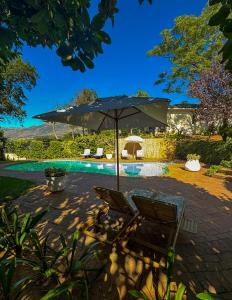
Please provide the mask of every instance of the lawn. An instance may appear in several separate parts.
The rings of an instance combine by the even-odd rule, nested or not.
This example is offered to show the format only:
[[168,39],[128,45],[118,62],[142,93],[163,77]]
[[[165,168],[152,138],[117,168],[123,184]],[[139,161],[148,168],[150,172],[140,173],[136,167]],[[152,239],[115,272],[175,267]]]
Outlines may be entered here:
[[32,181],[26,180],[10,177],[4,177],[0,176],[0,200],[1,202],[4,201],[12,200],[18,197],[23,194],[30,188],[34,186],[34,184]]

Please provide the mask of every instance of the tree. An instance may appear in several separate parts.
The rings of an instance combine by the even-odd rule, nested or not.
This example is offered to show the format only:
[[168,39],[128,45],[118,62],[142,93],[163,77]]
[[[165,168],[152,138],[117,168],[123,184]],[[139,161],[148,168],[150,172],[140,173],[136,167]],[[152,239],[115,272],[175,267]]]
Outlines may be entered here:
[[232,71],[232,21],[231,17],[232,11],[232,4],[231,0],[209,0],[209,5],[218,7],[213,16],[212,15],[209,21],[209,25],[214,26],[220,26],[220,29],[223,34],[227,40],[220,52],[222,52],[223,56],[223,58],[222,63],[226,63],[226,68]]
[[147,93],[147,92],[140,89],[137,91],[137,92],[136,96],[139,97],[149,97],[149,93]]
[[[91,89],[83,89],[77,94],[76,98],[73,99],[73,103],[78,106],[82,104],[85,104],[90,103],[96,100],[97,99],[97,95],[96,91],[95,91]],[[84,121],[88,121],[89,115],[87,115],[84,117]],[[82,132],[83,136],[85,132],[85,128],[83,125],[82,127]]]
[[0,116],[2,117],[6,116],[15,117],[20,119],[26,115],[25,110],[24,112],[23,107],[27,98],[25,94],[25,90],[29,91],[35,86],[38,75],[34,67],[27,63],[23,61],[19,56],[14,59],[0,67]]
[[56,140],[58,140],[59,139],[57,134],[55,124],[57,123],[54,122],[49,123],[51,124],[53,133]]
[[203,72],[198,80],[194,81],[190,84],[189,92],[191,96],[198,98],[200,102],[196,111],[197,116],[198,120],[203,121],[210,128],[219,128],[225,141],[228,135],[228,131],[232,117],[232,74],[225,70],[224,66],[217,62],[210,69]]
[[175,107],[182,108],[195,108],[199,105],[191,103],[185,100],[183,101],[181,101],[181,102],[174,105]]
[[169,60],[172,66],[169,71],[165,71],[159,75],[159,79],[154,83],[158,84],[165,83],[164,92],[184,92],[190,81],[197,79],[202,71],[211,67],[212,62],[219,59],[218,51],[223,46],[223,36],[218,27],[212,27],[207,24],[211,16],[215,13],[216,7],[211,7],[207,6],[203,10],[200,16],[188,15],[177,17],[174,21],[174,27],[170,29],[164,29],[161,33],[162,39],[161,43],[148,52],[148,55],[153,56],[163,57]]
[[[102,29],[109,18],[114,25],[114,16],[118,11],[117,6],[117,0],[98,0],[97,13],[91,18],[93,9],[91,5],[92,0],[69,0],[59,1],[49,0],[45,1],[13,0],[9,1],[3,0],[0,3],[0,34],[1,38],[0,47],[0,62],[5,62],[11,60],[22,48],[24,44],[34,47],[41,45],[44,47],[55,48],[57,53],[61,57],[62,65],[72,67],[73,70],[79,70],[83,73],[86,68],[94,68],[93,60],[98,54],[103,53],[102,43],[111,44],[110,36]],[[138,0],[141,5],[145,0]],[[151,3],[153,0],[147,0]]]
[[95,101],[97,99],[97,95],[96,91],[95,91],[91,89],[83,89],[77,94],[76,98],[73,99],[73,102],[75,105],[79,105],[89,103]]

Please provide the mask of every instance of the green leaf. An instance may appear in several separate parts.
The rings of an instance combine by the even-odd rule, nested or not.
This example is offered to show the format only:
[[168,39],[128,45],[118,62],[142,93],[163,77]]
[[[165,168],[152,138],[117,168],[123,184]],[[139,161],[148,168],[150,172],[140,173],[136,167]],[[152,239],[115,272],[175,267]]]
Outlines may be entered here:
[[73,53],[73,48],[65,44],[61,44],[63,45],[60,45],[58,49],[57,48],[56,53],[60,56],[66,58],[64,57],[71,56]]
[[90,26],[90,19],[88,11],[86,8],[83,8],[81,18],[85,26],[88,27]]
[[67,246],[66,242],[63,235],[61,233],[60,236],[60,240],[63,247],[64,248],[68,247]]
[[33,229],[37,224],[44,216],[47,212],[46,210],[44,211],[43,211],[40,213],[39,213],[33,217],[31,222],[30,223],[30,229]]
[[100,14],[95,15],[93,19],[92,18],[91,27],[94,29],[92,30],[98,31],[103,28],[103,27],[105,23],[105,19],[103,15],[99,13]]
[[209,25],[211,26],[215,26],[219,25],[227,18],[230,13],[230,7],[227,5],[223,5],[215,15],[213,15],[209,21]]
[[232,41],[228,40],[223,47],[220,52],[224,53],[223,54],[223,62],[224,62],[228,59],[232,57],[232,50],[231,52],[232,46]]
[[129,294],[134,297],[137,298],[141,298],[145,300],[149,300],[147,296],[142,292],[135,290],[129,290]]
[[7,282],[8,289],[11,291],[12,289],[12,282],[15,270],[15,259],[11,259],[13,260],[10,263],[6,262],[6,264],[7,272],[5,273]]
[[57,10],[54,16],[55,25],[58,26],[63,29],[66,27],[66,20],[62,14],[58,11]]
[[19,232],[23,233],[26,229],[28,225],[30,218],[30,213],[27,213],[23,219],[21,227],[21,231]]
[[33,268],[37,267],[38,265],[39,264],[35,261],[23,258],[17,258],[16,261],[18,263],[27,265]]
[[73,235],[72,249],[71,253],[70,266],[70,271],[72,270],[73,266],[73,262],[76,250],[77,244],[79,237],[79,231],[75,231]]
[[91,59],[90,59],[84,54],[80,52],[79,55],[81,59],[85,64],[88,68],[92,69],[94,66],[94,64]]
[[41,300],[48,300],[56,298],[56,297],[61,295],[67,292],[75,286],[75,283],[73,282],[66,282],[64,283],[59,286],[55,288],[50,290],[47,294],[40,299]]
[[85,70],[85,66],[81,60],[77,57],[74,58],[70,60],[70,64],[73,70],[80,70],[82,72],[86,71]]
[[22,245],[27,236],[27,234],[25,231],[21,236],[19,240],[19,245]]
[[18,213],[16,212],[14,212],[13,217],[13,226],[15,233],[17,231],[18,227]]
[[31,279],[31,276],[27,276],[15,282],[12,286],[12,290],[16,289],[17,288],[27,281]]
[[82,264],[80,260],[77,259],[73,261],[72,266],[72,272],[75,272],[80,270],[82,266]]
[[219,297],[218,299],[217,295],[207,292],[202,292],[204,293],[200,293],[196,295],[197,299],[204,300],[219,300]]
[[96,37],[100,40],[107,44],[111,44],[111,40],[110,36],[105,32],[103,31],[99,31],[96,33]]
[[209,0],[209,5],[211,6],[217,4],[221,2],[221,0]]
[[175,296],[175,300],[182,300],[183,298],[184,292],[185,294],[186,286],[182,283],[181,282],[178,286],[177,292]]
[[31,17],[31,22],[36,23],[38,24],[43,22],[48,20],[47,19],[48,14],[46,9],[42,9],[40,10],[35,14]]
[[227,19],[226,21],[225,19],[224,28],[223,29],[224,33],[231,33],[232,31],[232,19]]

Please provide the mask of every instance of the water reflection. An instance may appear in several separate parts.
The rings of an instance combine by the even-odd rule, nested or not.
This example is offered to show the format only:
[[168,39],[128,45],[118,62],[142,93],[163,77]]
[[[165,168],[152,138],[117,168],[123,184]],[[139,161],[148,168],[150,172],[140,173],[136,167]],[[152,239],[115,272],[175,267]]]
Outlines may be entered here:
[[[69,160],[65,161],[54,161],[32,162],[22,163],[8,166],[6,169],[22,171],[43,171],[47,168],[61,168],[68,172],[80,172],[97,173],[111,175],[116,175],[116,163],[91,162],[82,161],[74,160]],[[164,174],[167,165],[166,163],[150,162],[138,163],[120,163],[119,168],[120,176],[144,177],[145,176],[158,176]]]

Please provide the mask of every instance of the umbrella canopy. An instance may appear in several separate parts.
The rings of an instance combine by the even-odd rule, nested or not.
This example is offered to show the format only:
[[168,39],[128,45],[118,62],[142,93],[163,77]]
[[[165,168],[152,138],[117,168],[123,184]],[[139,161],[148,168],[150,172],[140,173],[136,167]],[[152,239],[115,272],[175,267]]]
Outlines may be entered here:
[[138,143],[143,143],[144,142],[143,138],[142,138],[138,136],[130,136],[125,139],[127,142]]
[[118,134],[119,128],[135,128],[154,127],[167,126],[167,114],[169,99],[146,97],[131,97],[125,96],[117,96],[97,99],[93,102],[87,104],[83,104],[79,106],[74,106],[64,109],[53,111],[35,116],[33,117],[48,122],[59,122],[84,127],[98,131],[106,129],[115,129],[116,135],[116,147],[117,169],[117,188],[119,191],[119,164],[118,141]]
[[117,97],[99,98],[95,102],[78,106],[74,106],[64,109],[53,111],[35,116],[37,118],[45,121],[66,123],[78,126],[81,126],[98,131],[106,129],[115,129],[115,119],[119,119],[119,128],[133,128],[158,127],[167,124],[167,109],[169,100],[160,98],[142,97],[115,96]]
[[135,156],[135,148],[136,144],[143,143],[144,141],[141,137],[137,136],[130,136],[125,139],[130,145],[133,144],[133,150],[132,152],[134,158]]

